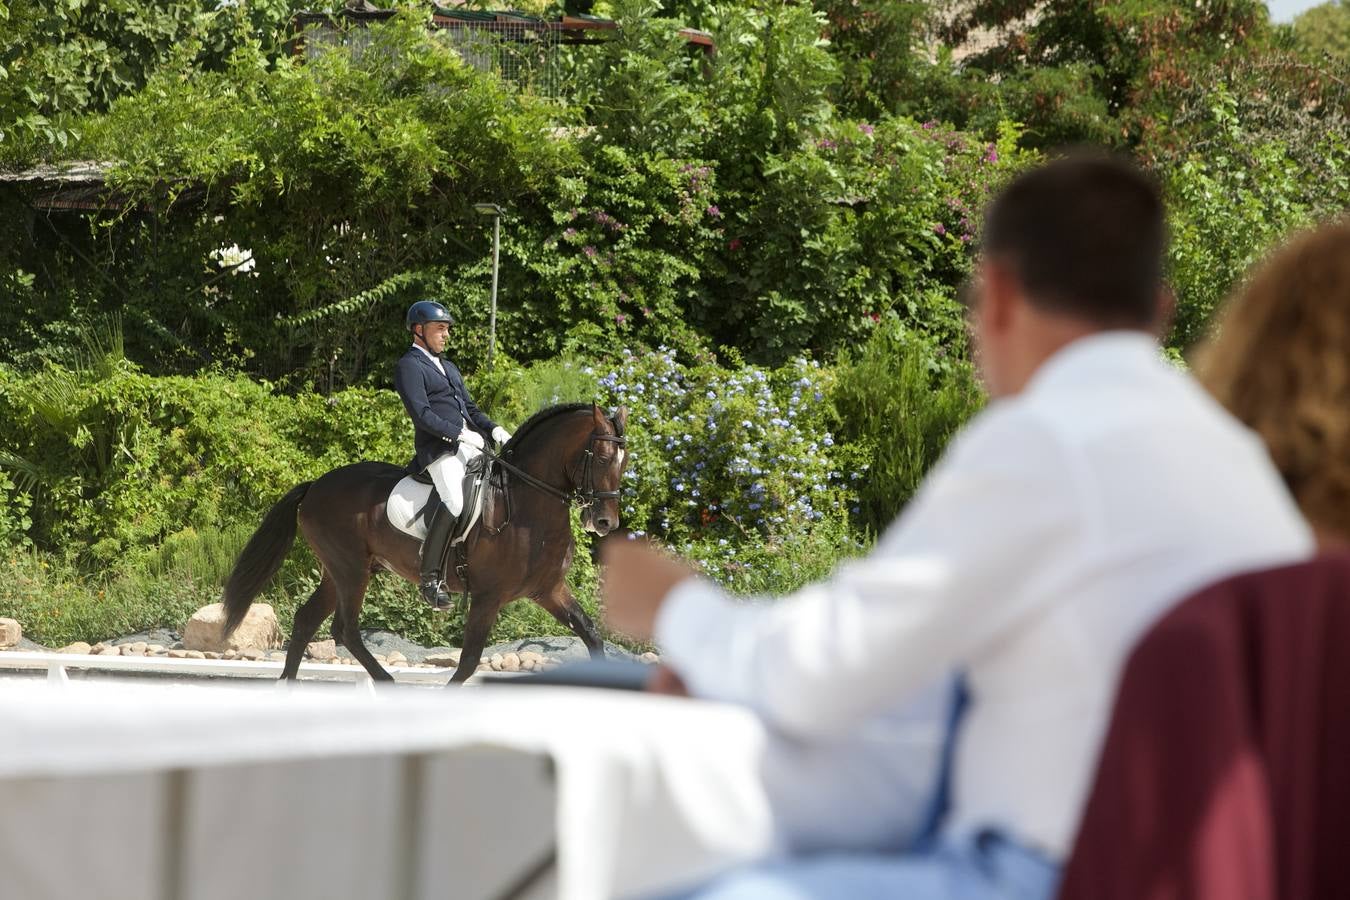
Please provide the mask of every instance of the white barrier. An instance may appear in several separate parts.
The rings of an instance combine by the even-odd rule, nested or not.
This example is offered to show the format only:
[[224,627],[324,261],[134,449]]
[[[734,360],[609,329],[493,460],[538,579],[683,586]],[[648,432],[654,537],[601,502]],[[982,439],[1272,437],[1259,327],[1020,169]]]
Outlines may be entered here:
[[0,900],[211,900],[246,897],[340,900],[493,900],[506,897],[590,900],[668,889],[676,881],[771,852],[772,815],[753,783],[764,735],[752,715],[730,707],[594,690],[486,685],[471,690],[339,689],[310,684],[280,691],[201,683],[74,679],[59,685],[32,678],[0,679]]
[[[178,658],[151,656],[118,656],[19,651],[0,652],[0,672],[8,670],[46,670],[50,681],[65,681],[67,670],[73,669],[111,673],[167,675],[181,677],[224,677],[279,679],[284,663],[278,661],[223,660]],[[300,664],[299,679],[345,682],[371,682],[369,674],[359,665],[306,662]],[[446,685],[454,671],[452,668],[399,667],[384,665],[398,684]]]

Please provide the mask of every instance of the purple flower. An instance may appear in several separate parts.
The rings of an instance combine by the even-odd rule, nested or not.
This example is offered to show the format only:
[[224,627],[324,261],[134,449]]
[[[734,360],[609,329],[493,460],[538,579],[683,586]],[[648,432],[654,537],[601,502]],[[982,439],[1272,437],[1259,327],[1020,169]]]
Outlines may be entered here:
[[620,313],[615,316],[616,323],[621,325],[625,323],[627,318],[625,314]]
[[997,163],[999,158],[995,144],[989,144],[988,146],[986,155],[983,157],[983,161],[987,163]]
[[597,251],[595,247],[588,245],[583,248],[583,253],[592,259],[596,257]]
[[933,230],[935,234],[940,235],[946,235],[946,228],[941,222],[935,225]]
[[871,137],[875,130],[874,126],[867,123],[860,123],[858,127],[860,132]]
[[931,131],[936,128],[937,122],[930,120],[922,124],[922,129]]
[[721,215],[719,208],[715,205],[710,205],[705,209],[708,216],[715,218],[719,218]]

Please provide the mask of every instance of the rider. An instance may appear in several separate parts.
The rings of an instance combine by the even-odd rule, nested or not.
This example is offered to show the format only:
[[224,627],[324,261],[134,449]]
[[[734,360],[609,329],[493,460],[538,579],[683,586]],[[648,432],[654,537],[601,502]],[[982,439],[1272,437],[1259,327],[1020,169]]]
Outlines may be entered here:
[[436,609],[447,609],[451,604],[442,579],[441,565],[447,540],[464,507],[463,483],[467,462],[482,452],[488,439],[504,444],[512,435],[481,412],[474,403],[456,366],[438,355],[444,350],[452,320],[446,309],[436,301],[424,300],[414,303],[407,312],[406,326],[413,336],[413,345],[397,364],[394,385],[415,425],[415,456],[409,470],[429,474],[442,500],[433,514],[422,550],[420,590],[424,599]]

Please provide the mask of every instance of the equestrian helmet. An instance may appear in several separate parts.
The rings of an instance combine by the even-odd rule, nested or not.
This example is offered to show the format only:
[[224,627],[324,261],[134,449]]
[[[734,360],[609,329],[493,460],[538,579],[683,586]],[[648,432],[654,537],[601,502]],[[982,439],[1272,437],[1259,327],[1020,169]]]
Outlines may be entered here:
[[453,319],[445,308],[440,303],[429,300],[420,300],[411,305],[407,313],[405,322],[407,330],[411,330],[417,325],[424,325],[435,322],[444,322],[448,324],[453,324]]

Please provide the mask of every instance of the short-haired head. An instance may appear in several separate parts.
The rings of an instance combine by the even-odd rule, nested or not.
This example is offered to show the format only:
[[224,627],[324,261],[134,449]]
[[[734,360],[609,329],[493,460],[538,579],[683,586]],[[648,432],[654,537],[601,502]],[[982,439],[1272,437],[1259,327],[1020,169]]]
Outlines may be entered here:
[[1103,153],[1075,151],[1015,178],[987,208],[981,249],[988,260],[1007,269],[1021,285],[1029,303],[1043,311],[1067,316],[1103,328],[1153,328],[1158,321],[1167,238],[1162,199],[1156,182],[1129,162]]

